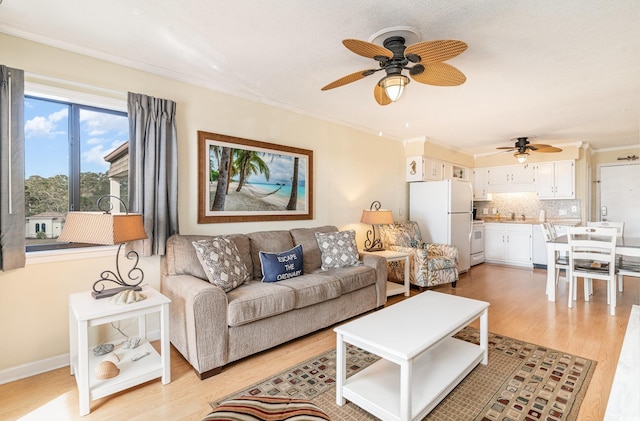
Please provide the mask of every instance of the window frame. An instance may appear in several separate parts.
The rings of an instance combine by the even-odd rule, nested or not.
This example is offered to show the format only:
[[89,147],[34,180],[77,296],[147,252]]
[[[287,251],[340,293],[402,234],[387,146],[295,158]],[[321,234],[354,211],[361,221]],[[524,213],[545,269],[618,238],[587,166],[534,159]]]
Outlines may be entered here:
[[[84,90],[98,93],[94,93],[44,84],[40,80],[30,81],[29,76],[25,75],[25,98],[48,101],[69,106],[69,159],[68,177],[69,181],[69,211],[75,210],[76,205],[80,210],[80,184],[81,154],[79,138],[80,130],[80,110],[96,111],[128,117],[127,94],[81,85],[76,86]],[[68,250],[77,253],[79,248],[88,249],[111,249],[111,246],[97,246],[93,244],[69,243],[52,243],[48,244],[26,245],[25,250],[27,257],[27,262],[35,263],[45,257],[44,261],[48,261],[46,255],[61,257],[59,253]],[[90,252],[90,255],[96,255],[96,252]],[[37,256],[36,260],[32,259]]]

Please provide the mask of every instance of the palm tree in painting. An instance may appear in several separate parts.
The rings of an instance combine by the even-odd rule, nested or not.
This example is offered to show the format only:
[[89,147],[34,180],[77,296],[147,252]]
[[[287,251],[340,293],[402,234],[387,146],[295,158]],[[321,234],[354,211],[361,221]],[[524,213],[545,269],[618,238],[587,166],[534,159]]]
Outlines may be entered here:
[[239,192],[247,181],[248,177],[252,174],[263,174],[266,180],[268,181],[270,177],[270,169],[263,159],[262,159],[257,151],[238,149],[235,154],[234,169],[239,177],[237,191]]
[[[216,189],[213,202],[211,206],[211,211],[220,211],[224,210],[225,201],[229,183],[230,183],[232,148],[224,147],[220,149],[217,147],[213,147],[212,151],[215,157],[218,161],[218,169]],[[213,163],[210,163],[210,167],[214,168]]]
[[286,207],[287,210],[297,210],[298,185],[298,167],[299,159],[298,157],[294,157],[292,182],[291,191],[289,201]]

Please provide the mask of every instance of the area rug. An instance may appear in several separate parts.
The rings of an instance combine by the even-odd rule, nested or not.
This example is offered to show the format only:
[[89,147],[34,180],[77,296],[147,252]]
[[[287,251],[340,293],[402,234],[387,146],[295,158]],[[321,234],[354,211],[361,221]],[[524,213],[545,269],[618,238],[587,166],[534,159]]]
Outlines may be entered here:
[[[591,360],[556,350],[489,332],[489,364],[477,366],[424,420],[445,421],[473,420],[478,421],[539,421],[575,420],[597,363]],[[244,395],[261,396],[280,396],[294,398],[308,399],[327,413],[332,420],[374,420],[378,419],[350,402],[341,407],[336,404],[335,391],[336,360],[335,350],[331,350],[279,373],[240,391],[211,403],[213,409],[222,401]],[[347,346],[347,377],[367,367],[380,358],[355,346]],[[479,331],[470,326],[455,335],[459,339],[479,344]]]

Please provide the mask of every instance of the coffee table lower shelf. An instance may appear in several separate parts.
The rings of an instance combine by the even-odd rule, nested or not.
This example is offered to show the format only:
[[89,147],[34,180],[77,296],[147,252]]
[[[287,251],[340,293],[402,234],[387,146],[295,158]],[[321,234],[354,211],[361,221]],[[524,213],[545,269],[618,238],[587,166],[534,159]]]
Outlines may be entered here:
[[[413,360],[411,375],[411,419],[422,419],[468,375],[482,360],[485,352],[478,346],[461,340],[449,337],[424,352]],[[401,378],[400,365],[381,359],[362,371],[348,378],[343,387],[343,397],[383,420],[400,420],[400,407],[401,403],[400,390]]]

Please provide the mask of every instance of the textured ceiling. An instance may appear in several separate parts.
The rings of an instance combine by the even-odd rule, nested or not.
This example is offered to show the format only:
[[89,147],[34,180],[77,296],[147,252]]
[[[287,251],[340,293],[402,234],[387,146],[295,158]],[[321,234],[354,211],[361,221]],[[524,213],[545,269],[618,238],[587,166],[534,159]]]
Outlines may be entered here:
[[[66,0],[0,0],[0,32],[59,47],[346,125],[399,140],[425,136],[429,140],[468,153],[484,153],[498,146],[509,146],[511,137],[535,135],[539,143],[562,144],[577,141],[588,142],[597,149],[639,144],[640,100],[640,3],[636,0],[482,0],[429,0],[331,0],[315,1],[293,0],[190,0],[181,2],[161,0],[114,0],[108,1]],[[399,26],[413,27],[423,40],[458,39],[468,43],[468,50],[447,62],[465,73],[467,81],[459,87],[437,87],[411,82],[399,102],[379,107],[372,94],[381,72],[328,92],[319,88],[347,74],[377,66],[376,62],[349,52],[340,42],[346,38],[366,40],[381,29]]]

